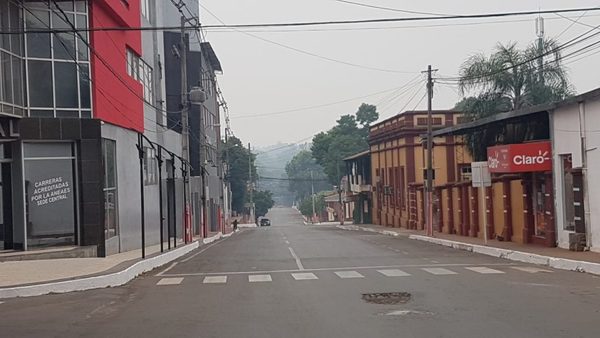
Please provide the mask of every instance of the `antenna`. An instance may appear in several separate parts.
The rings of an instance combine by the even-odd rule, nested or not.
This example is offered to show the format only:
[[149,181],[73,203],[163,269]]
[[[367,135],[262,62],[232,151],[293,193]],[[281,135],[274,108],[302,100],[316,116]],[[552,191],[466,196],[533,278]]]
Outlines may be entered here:
[[537,18],[536,19],[536,34],[538,38],[543,38],[545,34],[544,19],[541,15]]

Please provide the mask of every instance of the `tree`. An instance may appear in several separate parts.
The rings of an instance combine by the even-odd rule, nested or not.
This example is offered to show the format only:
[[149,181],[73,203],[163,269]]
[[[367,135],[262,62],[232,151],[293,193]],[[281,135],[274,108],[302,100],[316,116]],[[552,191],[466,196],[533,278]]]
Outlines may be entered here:
[[260,217],[265,216],[268,212],[274,205],[274,201],[272,197],[272,193],[269,191],[254,191],[254,195],[253,197],[255,205],[255,216]]
[[368,149],[368,134],[370,124],[378,119],[379,115],[374,105],[362,104],[354,115],[343,115],[337,121],[337,125],[328,131],[317,134],[313,139],[311,149],[312,154],[317,164],[322,166],[331,184],[338,185],[341,178],[345,173],[346,168],[343,159],[349,156]]
[[254,165],[255,159],[255,155],[251,154],[248,149],[244,147],[241,140],[233,136],[228,138],[227,142],[223,143],[222,148],[222,158],[228,159],[228,172],[225,178],[230,182],[232,193],[232,208],[239,213],[244,212],[244,206],[248,189],[249,174],[248,170],[249,166],[249,161],[252,161],[252,167],[251,167],[253,183],[256,179],[256,166]]
[[[463,112],[467,118],[474,120],[490,116],[502,112],[519,109],[535,105],[562,100],[571,95],[573,91],[565,69],[562,63],[562,57],[556,41],[550,39],[543,42],[543,49],[539,49],[537,44],[532,44],[524,49],[519,49],[515,43],[510,43],[506,45],[498,44],[492,54],[488,57],[483,54],[476,54],[465,61],[461,67],[460,72],[459,89],[465,98],[454,107]],[[527,137],[533,137],[541,131],[532,129],[531,126],[521,126],[526,130],[509,130],[505,128],[491,127],[486,130],[474,132],[466,136],[467,146],[477,161],[484,158],[488,142],[500,139],[516,142],[522,142],[518,136]],[[540,68],[540,57],[543,57],[543,64]]]
[[327,189],[331,187],[326,181],[326,176],[323,169],[314,159],[311,152],[307,150],[304,150],[295,155],[290,162],[288,162],[285,169],[289,180],[289,190],[294,192],[296,200],[300,201],[301,200],[312,194],[311,180],[314,187],[315,192],[319,192]]
[[[302,214],[307,217],[312,217],[313,213],[312,200],[312,196],[308,196],[302,200],[300,204],[299,209]],[[316,194],[315,199],[315,213],[318,215],[322,213],[325,209],[325,202],[323,194]]]

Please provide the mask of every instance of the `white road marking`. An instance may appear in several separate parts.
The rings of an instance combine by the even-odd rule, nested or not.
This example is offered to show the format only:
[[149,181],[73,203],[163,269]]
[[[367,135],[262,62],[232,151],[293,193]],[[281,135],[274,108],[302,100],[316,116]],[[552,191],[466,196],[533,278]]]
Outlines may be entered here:
[[398,269],[388,269],[384,270],[376,270],[380,273],[388,277],[401,277],[410,276],[410,274]]
[[402,251],[403,254],[407,255],[410,254],[406,251]]
[[298,270],[304,270],[304,268],[301,261],[294,251],[291,247],[288,247],[289,250],[291,254],[295,260],[298,268]]
[[486,267],[465,267],[465,269],[475,272],[483,274],[504,274],[505,272],[498,270],[493,269]]
[[157,276],[161,276],[165,273],[171,270],[172,268],[178,264],[178,262],[173,262],[170,266],[165,269],[157,274],[155,275]]
[[296,280],[315,280],[319,278],[314,274],[312,273],[292,273],[293,278]]
[[544,269],[533,267],[524,267],[517,266],[511,268],[513,269],[525,272],[532,273],[544,272],[545,273],[550,273],[553,271]]
[[439,261],[433,260],[430,261],[435,264],[439,264]]
[[227,282],[227,276],[208,276],[204,278],[203,283],[206,284],[223,284]]
[[[394,265],[364,266],[340,267],[317,268],[309,269],[305,269],[302,271],[311,271],[315,272],[320,271],[358,270],[376,269],[401,268],[448,267],[459,267],[472,266],[472,264],[456,263],[441,264],[416,264]],[[235,271],[213,272],[182,273],[176,274],[166,274],[163,276],[174,277],[206,276],[217,275],[239,275],[258,274],[291,273],[298,272],[301,270],[295,269],[287,269],[283,270],[274,270],[252,271]],[[509,267],[515,265],[512,263],[491,263],[485,265],[492,266],[496,266]]]
[[163,278],[155,285],[177,285],[181,284],[184,279],[185,278]]
[[447,269],[441,268],[422,268],[422,270],[434,275],[453,275],[458,274],[455,272]]
[[5,303],[2,301],[0,301],[0,305],[3,304]]
[[433,315],[433,313],[431,312],[424,311],[404,310],[395,310],[397,311],[392,311],[384,314],[387,316],[398,316],[417,315]]
[[339,277],[343,279],[358,278],[364,278],[364,276],[356,271],[338,271],[334,273]]
[[285,240],[285,243],[289,245],[291,243],[287,240]]
[[249,275],[248,278],[249,282],[253,283],[260,282],[271,282],[272,280],[272,279],[271,275],[265,274],[267,275]]

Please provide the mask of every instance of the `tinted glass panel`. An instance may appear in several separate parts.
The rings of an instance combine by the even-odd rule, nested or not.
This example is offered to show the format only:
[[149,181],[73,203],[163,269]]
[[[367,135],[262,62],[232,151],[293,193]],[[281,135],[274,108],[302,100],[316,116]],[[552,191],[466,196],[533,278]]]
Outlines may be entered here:
[[[27,41],[28,57],[34,57],[47,58],[51,57],[50,38],[50,33],[35,33],[27,35]],[[32,12],[26,11],[26,24],[28,29],[48,29],[50,26],[50,21],[49,12],[37,10],[29,10]]]
[[[58,59],[62,59],[73,60],[76,58],[75,49],[75,33],[61,33],[54,35],[54,57]],[[52,16],[52,20],[53,28],[60,29],[72,29],[71,25],[75,25],[74,15],[68,14],[66,20],[61,13],[54,13]]]
[[56,107],[67,108],[77,108],[78,106],[77,72],[76,63],[55,62],[55,80],[56,102]]
[[[18,30],[22,28],[22,24],[19,10],[16,4],[11,3],[9,7],[10,13],[10,27],[14,30]],[[14,53],[18,55],[22,55],[21,43],[22,35],[11,35],[11,46],[10,50]]]
[[13,99],[15,104],[22,106],[24,101],[23,94],[23,66],[22,68],[23,61],[17,57],[12,56],[13,78],[13,94],[14,98]]
[[[11,29],[9,23],[9,17],[8,2],[1,1],[0,4],[0,29],[3,31],[7,31]],[[10,35],[0,35],[0,48],[8,50],[10,49]]]
[[53,107],[52,71],[52,63],[48,61],[28,61],[29,72],[29,90],[30,106],[35,107]]
[[90,81],[89,66],[85,65],[80,65],[80,72],[79,74],[81,102],[81,108],[91,108],[90,87]]
[[[79,60],[87,61],[88,59],[88,48],[86,44],[88,40],[87,36],[87,32],[79,32],[77,39],[78,47],[77,45],[78,51],[78,56]],[[77,15],[77,28],[86,28],[88,27],[87,22],[87,17],[82,15]],[[83,41],[78,37],[81,36],[85,39],[85,43],[84,41]]]
[[2,86],[2,101],[9,103],[13,103],[12,85],[11,68],[12,70],[11,61],[11,56],[7,53],[1,52],[0,59],[0,65],[2,76],[3,85]]
[[54,113],[53,110],[31,110],[30,112],[30,116],[33,117],[54,117]]
[[60,111],[60,110],[56,112],[56,117],[65,118],[78,118],[79,116],[79,112],[77,111]]

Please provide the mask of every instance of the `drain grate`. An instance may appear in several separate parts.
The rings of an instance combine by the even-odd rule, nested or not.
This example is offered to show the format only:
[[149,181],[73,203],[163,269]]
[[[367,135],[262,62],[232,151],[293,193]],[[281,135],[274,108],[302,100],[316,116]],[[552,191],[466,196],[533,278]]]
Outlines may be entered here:
[[405,304],[411,300],[411,294],[406,292],[390,292],[386,293],[374,293],[362,294],[362,298],[365,302],[375,304],[393,305],[396,304]]

